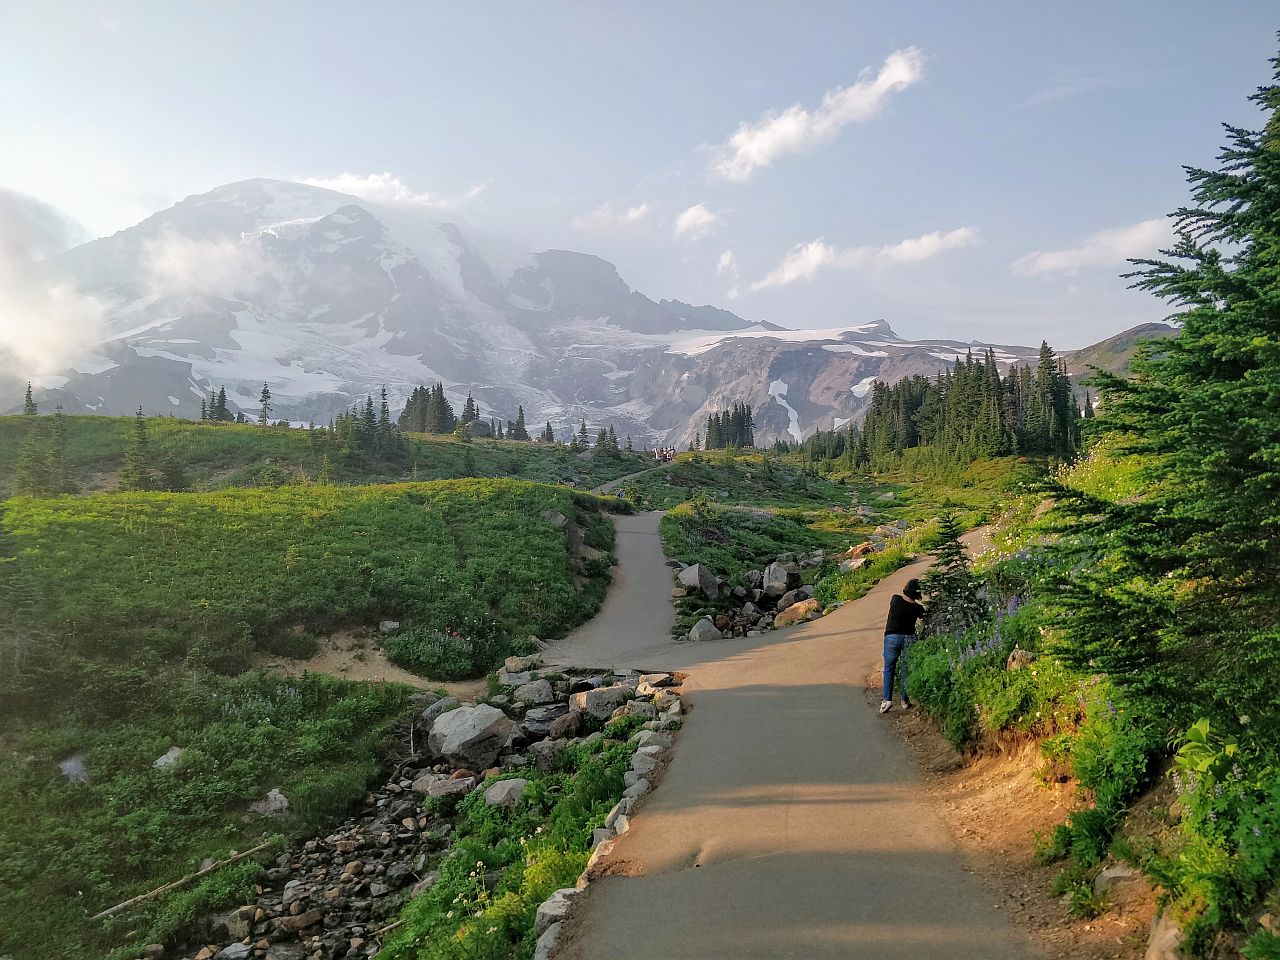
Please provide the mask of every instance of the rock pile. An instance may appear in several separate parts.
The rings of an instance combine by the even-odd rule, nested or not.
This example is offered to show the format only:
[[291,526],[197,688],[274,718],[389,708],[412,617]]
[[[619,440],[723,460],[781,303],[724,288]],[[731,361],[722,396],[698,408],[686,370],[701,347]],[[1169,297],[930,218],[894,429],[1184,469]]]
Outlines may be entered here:
[[677,578],[679,584],[672,593],[676,598],[698,596],[711,601],[727,599],[731,605],[728,612],[702,618],[689,630],[688,639],[693,641],[712,640],[732,637],[755,636],[767,629],[806,621],[822,614],[822,604],[814,598],[814,586],[802,582],[801,568],[818,565],[827,557],[819,551],[798,559],[794,554],[784,554],[761,570],[749,570],[742,576],[743,584],[730,588],[724,580],[713,575],[702,565],[682,566],[678,568]]
[[[644,726],[633,738],[637,745],[624,796],[595,835],[597,845],[626,830],[636,799],[647,791],[681,717],[680,675],[627,673],[566,676],[544,667],[537,657],[508,659],[499,680],[509,690],[485,703],[467,703],[430,693],[417,694],[403,733],[417,751],[396,762],[386,783],[366,796],[359,811],[337,830],[287,850],[267,869],[253,901],[221,915],[207,918],[181,953],[156,943],[143,952],[153,960],[175,955],[194,960],[328,960],[374,956],[381,947],[381,933],[392,924],[406,900],[429,891],[438,879],[436,869],[450,849],[454,825],[448,816],[432,814],[425,805],[431,798],[483,790],[485,802],[498,808],[516,805],[531,781],[517,774],[534,769],[549,769],[560,751],[583,740],[580,730],[622,716],[644,716]],[[539,934],[546,940],[573,892],[560,891],[539,913]]]

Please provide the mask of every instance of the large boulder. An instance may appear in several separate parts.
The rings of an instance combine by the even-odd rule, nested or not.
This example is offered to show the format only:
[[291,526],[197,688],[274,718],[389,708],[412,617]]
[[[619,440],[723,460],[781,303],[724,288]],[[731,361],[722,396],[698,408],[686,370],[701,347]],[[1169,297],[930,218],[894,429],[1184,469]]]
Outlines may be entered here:
[[688,589],[698,590],[705,596],[713,599],[719,596],[720,591],[717,578],[702,564],[694,564],[679,572],[677,578],[680,584]]
[[589,715],[601,720],[608,720],[616,709],[625,704],[633,693],[632,687],[623,685],[602,687],[573,694],[570,698],[570,709],[579,713]]
[[717,640],[722,639],[722,633],[709,618],[703,617],[694,626],[689,633],[689,640],[694,641]]
[[787,563],[775,562],[768,566],[763,573],[763,581],[762,586],[765,596],[779,598],[789,591],[799,587],[801,580],[799,569],[794,563]]
[[1166,912],[1155,915],[1153,921],[1144,960],[1185,960],[1186,955],[1182,948],[1185,938],[1183,928]]
[[482,704],[472,707],[461,707],[439,717],[433,725],[428,740],[428,746],[432,754],[454,765],[482,770],[493,765],[513,728],[513,723],[502,711],[489,705]]
[[758,570],[749,570],[743,574],[743,580],[747,587],[754,589],[759,589],[762,585],[764,577],[763,573]]
[[844,573],[848,573],[853,571],[859,569],[867,563],[867,558],[864,556],[856,559],[852,558],[845,559],[840,563],[839,568],[840,572]]
[[817,599],[808,599],[796,603],[788,607],[775,617],[774,626],[781,627],[798,623],[806,622],[820,615],[822,611],[822,604]]
[[460,701],[456,697],[446,696],[425,707],[420,714],[419,727],[429,732],[431,728],[439,717],[459,706]]

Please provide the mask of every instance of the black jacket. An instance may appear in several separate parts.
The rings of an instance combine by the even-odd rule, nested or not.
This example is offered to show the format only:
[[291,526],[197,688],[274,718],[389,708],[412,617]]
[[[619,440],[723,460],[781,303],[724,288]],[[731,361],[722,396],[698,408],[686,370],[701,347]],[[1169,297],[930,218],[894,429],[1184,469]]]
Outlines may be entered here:
[[914,635],[917,621],[926,614],[924,606],[897,593],[891,599],[885,631],[885,635],[896,634]]

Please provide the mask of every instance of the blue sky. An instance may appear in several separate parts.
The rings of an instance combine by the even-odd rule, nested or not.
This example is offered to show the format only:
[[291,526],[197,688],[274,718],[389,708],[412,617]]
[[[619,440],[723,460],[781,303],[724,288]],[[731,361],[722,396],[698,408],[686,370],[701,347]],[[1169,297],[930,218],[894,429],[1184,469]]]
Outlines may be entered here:
[[886,318],[900,334],[1078,346],[1166,312],[1118,278],[1125,256],[1153,252],[1163,236],[1162,216],[1186,198],[1181,164],[1211,164],[1224,121],[1257,127],[1260,116],[1245,97],[1268,78],[1280,20],[1275,2],[1233,2],[1212,15],[1199,3],[594,3],[97,3],[46,1],[0,8],[0,186],[50,203],[97,235],[119,229],[185,196],[251,176],[309,179],[428,206],[534,249],[568,247],[611,259],[629,283],[651,296],[715,303],[752,318],[815,328]]

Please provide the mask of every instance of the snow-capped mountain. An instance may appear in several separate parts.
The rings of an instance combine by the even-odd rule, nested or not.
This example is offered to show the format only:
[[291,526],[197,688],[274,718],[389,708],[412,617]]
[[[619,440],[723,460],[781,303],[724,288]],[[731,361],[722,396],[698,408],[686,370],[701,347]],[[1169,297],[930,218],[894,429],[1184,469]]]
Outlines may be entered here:
[[[231,404],[255,415],[261,384],[270,383],[278,418],[320,422],[386,384],[394,407],[417,385],[441,381],[455,402],[472,392],[485,415],[511,419],[521,403],[531,427],[549,419],[562,433],[581,418],[651,443],[686,443],[702,426],[708,413],[744,400],[756,410],[758,438],[800,437],[859,416],[874,380],[933,372],[980,344],[902,340],[882,320],[836,329],[798,330],[749,321],[716,307],[650,299],[627,285],[612,264],[591,255],[559,250],[533,254],[417,210],[382,206],[322,188],[273,180],[249,180],[188,198],[131,228],[71,250],[39,265],[101,303],[106,329],[59,376],[43,379],[44,400],[75,411],[126,414],[135,409],[193,417],[209,391],[225,384]],[[996,346],[996,357],[1003,363],[1033,359],[1032,347]],[[19,402],[12,386],[0,383],[0,408]]]

